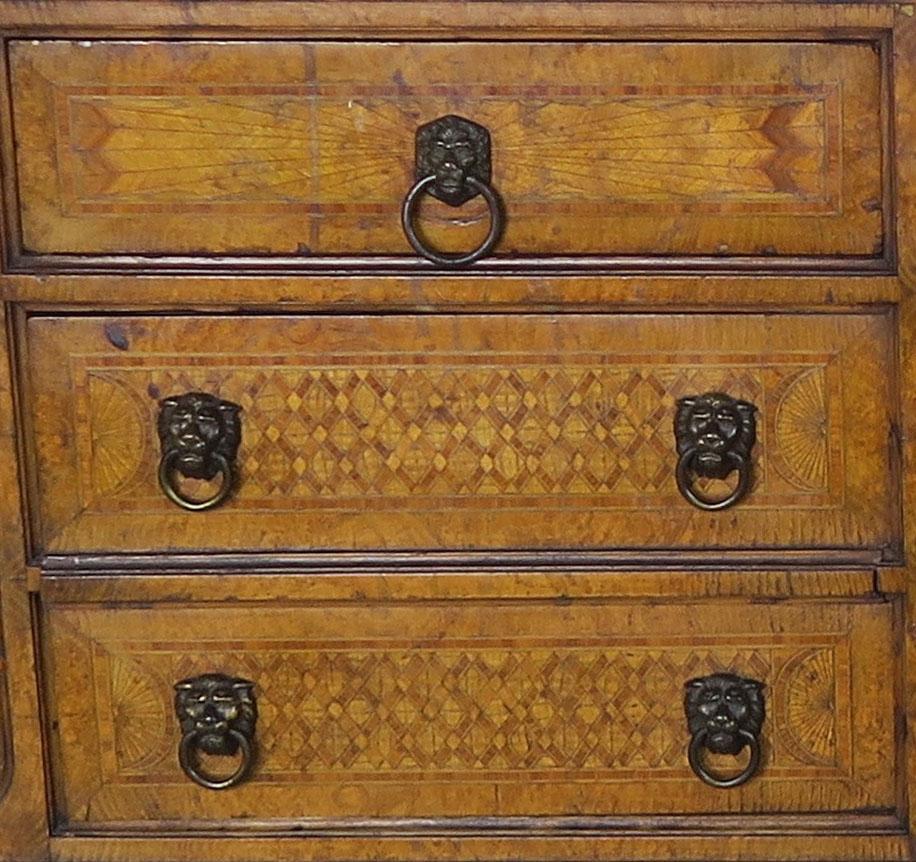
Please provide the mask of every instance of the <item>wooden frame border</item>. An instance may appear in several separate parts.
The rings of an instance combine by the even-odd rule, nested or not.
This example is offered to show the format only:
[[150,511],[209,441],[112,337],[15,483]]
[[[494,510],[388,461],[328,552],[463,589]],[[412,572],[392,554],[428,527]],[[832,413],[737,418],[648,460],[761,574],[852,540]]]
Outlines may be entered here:
[[[772,40],[775,34],[788,41],[870,41],[880,56],[882,87],[881,107],[884,241],[880,254],[872,256],[694,256],[606,255],[510,257],[481,261],[473,266],[474,276],[608,274],[624,275],[750,273],[889,275],[896,271],[896,220],[891,163],[893,125],[889,120],[892,50],[887,6],[866,4],[830,7],[838,19],[826,27],[807,4],[784,4],[687,6],[684,11],[650,2],[588,2],[572,10],[564,3],[502,5],[488,1],[468,3],[456,19],[456,4],[385,1],[367,8],[352,0],[338,3],[259,2],[256,22],[251,20],[251,10],[238,2],[224,3],[214,19],[213,1],[194,4],[191,14],[175,22],[161,2],[134,6],[121,0],[110,0],[102,17],[97,0],[64,14],[64,0],[51,0],[46,20],[23,14],[22,4],[0,0],[3,70],[0,122],[2,126],[4,193],[8,230],[3,247],[4,273],[67,275],[112,273],[190,275],[205,273],[352,274],[442,275],[425,261],[408,256],[324,256],[308,260],[284,255],[257,257],[234,256],[26,254],[22,251],[17,173],[14,161],[12,96],[8,71],[8,39],[45,35],[50,25],[54,36],[108,38],[168,37],[239,39],[340,38],[341,34],[362,40],[396,37],[407,40],[508,38],[524,42],[542,39],[635,41],[640,40]],[[781,10],[763,24],[769,8]],[[302,16],[290,21],[290,10],[302,10]],[[354,28],[352,14],[358,13],[360,25]],[[494,31],[493,20],[507,22]]]
[[[585,277],[566,282],[554,272],[532,278],[512,269],[495,278],[439,277],[419,281],[381,277],[349,278],[351,269],[307,281],[278,272],[271,277],[219,277],[189,272],[187,278],[33,274],[0,277],[0,299],[32,308],[84,311],[100,304],[141,309],[231,308],[239,304],[338,311],[392,307],[410,309],[627,308],[673,305],[701,308],[776,308],[799,304],[820,307],[899,302],[902,413],[900,439],[907,469],[904,496],[908,565],[876,573],[874,583],[907,590],[906,713],[901,722],[916,728],[916,579],[910,545],[916,532],[916,110],[916,18],[912,4],[794,2],[644,2],[522,3],[385,0],[325,3],[290,0],[195,2],[108,0],[25,2],[0,0],[0,31],[15,36],[277,38],[295,36],[346,38],[354,34],[406,38],[497,38],[509,31],[531,38],[587,38],[596,33],[635,38],[650,32],[658,37],[689,39],[709,30],[730,39],[772,38],[773,33],[792,32],[803,38],[869,37],[880,31],[889,42],[887,87],[895,108],[888,124],[893,150],[886,179],[896,201],[897,277],[841,269],[813,277],[803,268],[760,279],[750,273],[704,278],[672,276],[652,280],[619,274],[612,278]],[[30,590],[41,578],[25,565],[9,333],[0,351],[0,697],[0,718],[8,738],[7,774],[0,777],[0,858],[6,862],[113,862],[128,857],[135,862],[197,862],[213,851],[213,838],[135,839],[49,837],[35,662]],[[228,862],[323,860],[536,859],[725,859],[904,859],[916,856],[914,841],[888,823],[873,822],[861,831],[827,835],[784,831],[749,838],[726,830],[714,835],[688,830],[677,835],[635,830],[614,835],[475,838],[243,838],[227,840],[219,853]],[[916,740],[910,731],[907,740],[910,779],[916,778]],[[11,153],[9,119],[5,106],[0,120],[5,153]],[[903,793],[912,829],[916,819],[916,793]],[[5,198],[9,206],[13,186],[7,163],[3,170]],[[13,310],[10,304],[0,309],[0,322]],[[4,66],[0,86],[8,92]]]

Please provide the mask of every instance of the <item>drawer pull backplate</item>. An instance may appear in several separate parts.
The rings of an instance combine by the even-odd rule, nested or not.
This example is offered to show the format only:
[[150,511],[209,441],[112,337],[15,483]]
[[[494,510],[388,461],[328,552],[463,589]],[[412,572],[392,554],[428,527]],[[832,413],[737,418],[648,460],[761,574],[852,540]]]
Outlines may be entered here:
[[[743,498],[749,489],[751,478],[751,451],[756,438],[755,406],[749,402],[736,399],[720,392],[710,392],[702,395],[685,397],[678,401],[675,419],[675,433],[678,456],[676,475],[678,489],[688,501],[699,508],[712,511],[728,508]],[[739,478],[735,487],[727,496],[720,499],[711,498],[696,489],[694,477],[723,480],[736,470]]]
[[[416,136],[416,181],[405,197],[402,207],[402,226],[411,246],[422,256],[439,265],[453,267],[469,264],[490,253],[502,234],[504,220],[501,202],[491,183],[491,158],[490,135],[486,128],[462,117],[447,115],[419,127]],[[447,254],[431,248],[418,234],[414,225],[416,209],[424,191],[451,206],[458,207],[479,195],[483,196],[489,208],[490,228],[483,242],[473,251],[462,254]]]
[[[718,788],[731,788],[745,783],[758,771],[761,758],[760,734],[765,716],[765,707],[762,682],[727,673],[720,673],[690,680],[685,685],[685,710],[691,738],[688,749],[688,760],[693,771],[705,783]],[[709,770],[703,760],[703,749],[719,755],[739,755],[745,747],[749,748],[749,761],[741,771],[731,776],[722,776]]]
[[[192,392],[164,399],[160,404],[158,428],[162,452],[158,474],[160,486],[169,500],[183,508],[194,511],[202,511],[216,507],[226,500],[236,484],[235,459],[241,439],[240,406],[206,393]],[[221,476],[221,486],[210,498],[198,500],[183,493],[178,484],[176,474],[189,479],[211,481]]]
[[[257,714],[252,681],[212,672],[175,683],[175,709],[182,731],[182,737],[179,747],[179,764],[189,778],[202,787],[217,790],[230,788],[242,782],[251,769],[253,758],[253,743]],[[211,755],[229,756],[240,755],[242,760],[236,770],[227,777],[220,778],[204,773],[199,764],[199,752]]]

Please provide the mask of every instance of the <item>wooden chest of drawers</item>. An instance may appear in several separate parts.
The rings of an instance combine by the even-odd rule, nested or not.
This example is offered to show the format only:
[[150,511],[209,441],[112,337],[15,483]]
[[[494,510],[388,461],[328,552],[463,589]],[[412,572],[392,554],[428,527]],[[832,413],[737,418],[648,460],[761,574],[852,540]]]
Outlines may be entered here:
[[916,15],[911,5],[882,3],[684,2],[93,2],[0,0],[2,211],[0,406],[0,862],[293,862],[297,860],[914,860],[913,643],[916,387]]

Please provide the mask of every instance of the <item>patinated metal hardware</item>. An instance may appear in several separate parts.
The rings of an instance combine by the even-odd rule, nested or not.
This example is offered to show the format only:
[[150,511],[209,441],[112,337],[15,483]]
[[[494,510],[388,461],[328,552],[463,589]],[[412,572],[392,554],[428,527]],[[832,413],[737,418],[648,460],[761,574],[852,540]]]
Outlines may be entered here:
[[[765,716],[764,683],[728,673],[719,673],[690,680],[685,685],[685,710],[691,738],[688,749],[688,761],[695,774],[705,783],[718,788],[736,787],[748,781],[759,769],[761,758],[761,746],[759,738]],[[747,746],[750,760],[742,770],[731,776],[724,776],[711,772],[704,763],[703,754],[704,750],[718,754],[739,755]]]
[[[491,184],[491,159],[490,136],[486,128],[465,118],[448,114],[418,128],[416,135],[416,181],[405,197],[402,208],[402,225],[411,246],[422,256],[439,265],[453,267],[469,264],[490,253],[501,235],[504,221],[501,200]],[[415,227],[416,209],[423,193],[428,193],[451,206],[458,207],[479,195],[483,196],[489,208],[490,228],[484,241],[473,251],[462,254],[445,254],[429,247],[418,234]]]
[[[231,493],[237,481],[235,461],[241,438],[240,406],[203,392],[192,392],[167,398],[160,402],[158,429],[162,453],[158,473],[160,486],[168,499],[185,509],[196,511],[211,509],[223,503]],[[221,475],[221,484],[218,491],[208,499],[196,500],[181,491],[178,482],[178,475],[191,479],[211,481]]]
[[[211,673],[183,680],[175,684],[175,708],[182,732],[178,755],[181,768],[190,779],[202,787],[215,790],[227,789],[241,783],[250,772],[254,755],[254,736],[257,717],[257,711],[252,682],[219,673]],[[210,755],[229,756],[240,756],[240,763],[233,773],[221,778],[204,773],[199,764],[199,752]]]
[[[676,477],[678,489],[688,501],[699,508],[712,511],[728,508],[743,498],[749,489],[751,480],[751,451],[756,438],[755,405],[718,392],[711,392],[702,395],[685,397],[678,401],[675,419],[675,434],[678,459]],[[734,471],[738,471],[738,480],[734,489],[724,498],[716,499],[704,495],[696,488],[694,478],[725,479]]]

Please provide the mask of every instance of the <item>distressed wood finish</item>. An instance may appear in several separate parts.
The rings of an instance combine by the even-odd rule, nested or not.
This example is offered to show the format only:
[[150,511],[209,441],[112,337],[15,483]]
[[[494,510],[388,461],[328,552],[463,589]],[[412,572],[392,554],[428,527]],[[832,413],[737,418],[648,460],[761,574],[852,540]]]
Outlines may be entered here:
[[0,773],[0,858],[5,862],[46,862],[48,855],[49,826],[44,769],[44,749],[39,716],[39,694],[37,666],[24,552],[27,527],[23,520],[19,487],[19,437],[6,304],[0,310],[0,329],[4,336],[0,341],[0,746],[2,766]]
[[[54,254],[292,255],[300,257],[410,255],[397,214],[412,181],[416,126],[448,113],[464,115],[492,130],[495,184],[505,203],[508,224],[498,252],[503,255],[795,255],[880,257],[885,251],[880,56],[869,44],[577,44],[91,43],[23,41],[10,45],[23,253]],[[435,245],[447,249],[472,248],[486,232],[487,210],[480,198],[460,209],[424,203],[423,231]]]
[[[559,2],[128,0],[0,0],[0,229],[0,862],[577,862],[581,860],[916,860],[913,537],[916,533],[916,15],[911,4],[689,0]],[[448,274],[411,255],[396,210],[412,178],[415,126],[451,111],[488,125],[509,227],[493,258]],[[188,385],[243,403],[243,485],[224,510],[190,516],[164,502],[157,488],[156,400]],[[697,514],[675,492],[671,402],[695,382],[751,399],[761,407],[752,496],[729,512]],[[254,678],[261,707],[258,765],[249,783],[217,794],[193,787],[178,767],[170,688],[177,677],[211,669]],[[763,772],[741,789],[705,788],[688,769],[680,676],[726,669],[767,682]],[[479,201],[455,210],[424,204],[421,229],[444,248],[469,248],[485,227]]]
[[[625,602],[559,603],[553,600],[471,603],[455,599],[433,605],[387,602],[360,605],[236,608],[165,604],[152,608],[49,604],[44,623],[49,713],[52,731],[58,823],[70,834],[105,824],[143,832],[141,822],[155,816],[163,832],[215,826],[248,817],[346,827],[348,818],[381,818],[381,822],[418,818],[723,813],[723,806],[748,812],[894,811],[898,770],[893,715],[893,690],[874,676],[873,667],[893,673],[894,607],[883,601],[784,602],[773,607],[680,601],[633,612]],[[257,762],[250,780],[222,794],[199,789],[180,774],[175,755],[180,734],[172,710],[172,682],[212,670],[254,680],[258,705]],[[746,674],[765,682],[770,709],[764,731],[765,760],[760,775],[727,798],[697,781],[685,764],[686,728],[681,700],[685,680],[718,670]]]
[[[865,548],[891,556],[898,537],[896,480],[888,446],[893,398],[889,387],[890,318],[879,313],[816,316],[624,315],[491,317],[32,318],[27,325],[30,400],[37,458],[34,468],[44,549],[55,552],[209,547],[334,549],[613,548]],[[202,389],[243,407],[238,491],[220,510],[185,513],[165,499],[156,481],[160,446],[154,428],[161,398]],[[721,390],[759,407],[754,484],[750,496],[723,517],[700,512],[676,491],[673,420],[678,397]]]
[[286,606],[320,602],[444,602],[449,599],[481,603],[492,600],[547,601],[560,596],[585,602],[596,599],[665,602],[715,600],[721,603],[754,599],[773,603],[794,599],[847,601],[875,597],[876,569],[741,569],[681,568],[659,569],[550,567],[543,570],[475,567],[468,571],[448,571],[441,568],[419,567],[408,574],[392,565],[341,573],[340,569],[316,571],[301,558],[283,572],[274,560],[269,571],[239,572],[237,566],[222,566],[215,562],[205,575],[178,568],[175,557],[160,557],[157,564],[148,563],[140,571],[105,573],[86,571],[77,576],[49,568],[40,585],[43,601],[63,605],[119,603],[136,607],[148,603],[176,605],[211,602],[275,603]]
[[746,862],[770,862],[787,859],[821,862],[827,857],[833,862],[864,860],[883,862],[910,859],[907,837],[881,834],[797,835],[780,831],[779,835],[734,834],[726,829],[711,835],[652,834],[584,837],[578,834],[538,836],[523,839],[507,836],[480,838],[463,838],[449,835],[426,840],[415,837],[342,839],[335,837],[304,841],[299,837],[252,839],[176,838],[165,842],[153,839],[58,838],[50,840],[55,862],[121,862],[127,847],[132,862],[197,862],[206,854],[218,854],[219,862],[263,862],[267,853],[271,862],[355,862],[426,862],[430,860],[478,860],[482,862],[516,862],[523,853],[543,862],[562,862],[584,858],[615,862],[621,858],[644,860],[704,860],[733,857]]

